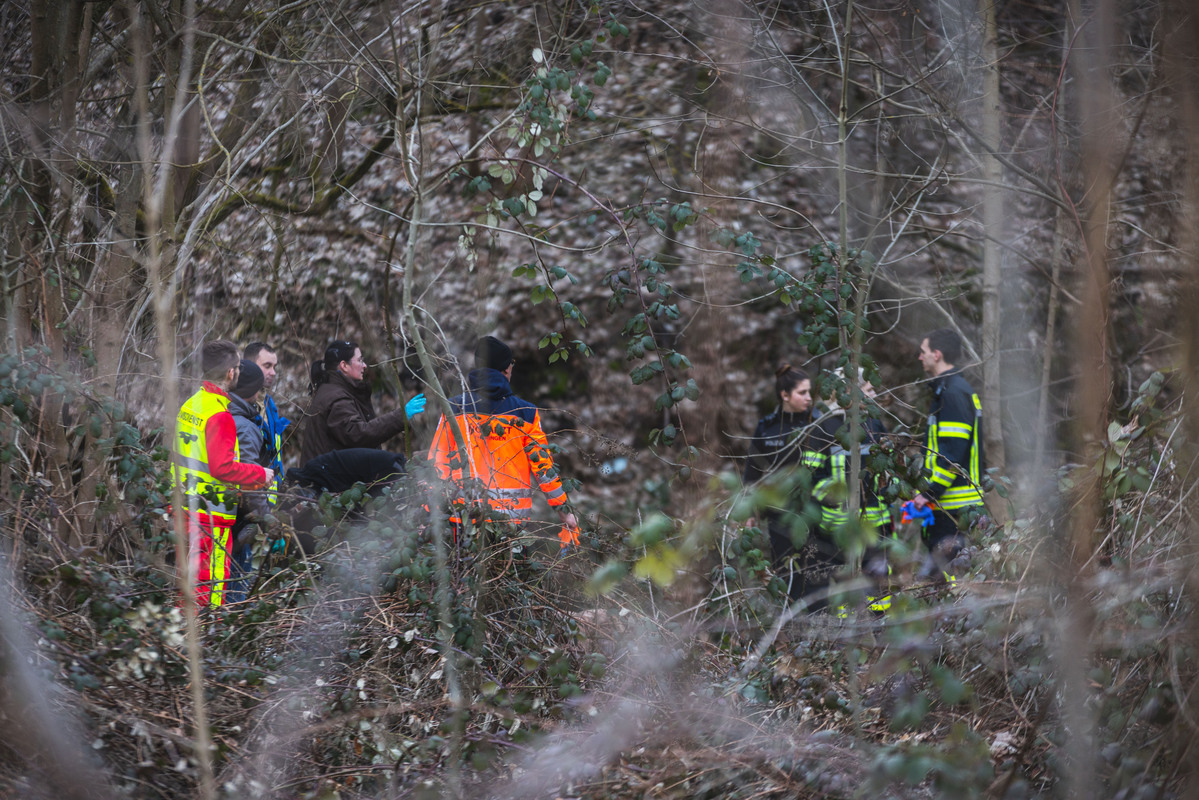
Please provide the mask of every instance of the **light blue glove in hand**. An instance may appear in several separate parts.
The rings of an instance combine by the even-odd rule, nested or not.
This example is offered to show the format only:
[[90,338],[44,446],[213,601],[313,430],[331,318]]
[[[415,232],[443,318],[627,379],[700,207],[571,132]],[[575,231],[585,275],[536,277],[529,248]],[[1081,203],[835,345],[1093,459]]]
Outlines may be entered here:
[[423,412],[426,406],[427,400],[424,394],[420,393],[411,398],[405,405],[405,412],[408,417],[413,417]]

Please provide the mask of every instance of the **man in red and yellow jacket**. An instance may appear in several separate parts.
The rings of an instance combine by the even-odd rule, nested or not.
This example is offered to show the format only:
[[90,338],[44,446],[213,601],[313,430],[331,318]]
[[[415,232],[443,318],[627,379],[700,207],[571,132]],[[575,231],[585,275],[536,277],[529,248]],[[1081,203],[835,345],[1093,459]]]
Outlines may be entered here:
[[[469,505],[470,501],[486,502],[492,513],[490,519],[503,519],[518,523],[528,521],[532,512],[534,483],[544,495],[549,505],[557,510],[563,525],[562,544],[577,543],[576,520],[566,507],[567,496],[553,463],[536,407],[513,394],[510,384],[514,361],[511,349],[495,337],[487,336],[479,341],[475,350],[476,368],[468,374],[469,392],[449,400],[454,412],[453,420],[466,444],[466,453],[460,452],[448,418],[442,416],[428,454],[440,479],[452,482],[457,496],[451,504],[455,506]],[[451,510],[451,520],[460,521],[460,512]]]
[[172,475],[183,496],[188,535],[188,563],[196,582],[197,605],[223,605],[231,558],[230,530],[236,518],[239,489],[262,489],[274,480],[273,470],[255,464],[240,462],[235,421],[228,410],[229,390],[239,381],[240,351],[231,341],[219,340],[204,344],[201,357],[204,381],[202,387],[179,410],[172,457]]

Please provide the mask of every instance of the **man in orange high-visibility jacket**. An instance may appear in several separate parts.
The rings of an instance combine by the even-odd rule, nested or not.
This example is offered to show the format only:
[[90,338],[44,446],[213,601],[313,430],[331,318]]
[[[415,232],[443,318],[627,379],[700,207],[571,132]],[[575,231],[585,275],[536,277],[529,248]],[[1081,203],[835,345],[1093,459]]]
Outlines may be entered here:
[[[460,453],[448,419],[442,415],[429,452],[429,459],[434,465],[439,478],[455,482],[456,506],[474,499],[487,502],[492,512],[491,519],[504,519],[519,523],[527,521],[532,511],[534,483],[541,490],[550,506],[557,510],[565,530],[573,531],[577,525],[574,515],[566,507],[567,497],[553,463],[535,406],[513,394],[510,384],[514,361],[511,349],[497,338],[488,335],[479,341],[475,350],[476,368],[468,374],[469,392],[449,400],[455,415],[452,421],[461,432],[468,452]],[[451,511],[451,521],[460,522],[460,513]],[[477,489],[477,497],[471,498],[472,487]]]
[[235,420],[228,410],[230,389],[237,384],[240,368],[240,354],[236,345],[229,341],[219,340],[204,344],[201,357],[204,381],[202,387],[179,410],[172,457],[172,475],[183,496],[188,535],[187,558],[196,583],[197,605],[223,605],[231,558],[230,530],[236,518],[239,489],[259,489],[270,485],[274,478],[273,470],[254,464],[240,462]]

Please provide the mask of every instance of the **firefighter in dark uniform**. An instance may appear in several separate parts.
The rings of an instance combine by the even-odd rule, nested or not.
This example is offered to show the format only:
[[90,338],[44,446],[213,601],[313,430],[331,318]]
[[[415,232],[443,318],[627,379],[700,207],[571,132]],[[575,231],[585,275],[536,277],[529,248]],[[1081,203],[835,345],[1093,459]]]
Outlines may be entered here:
[[[786,471],[805,469],[810,473],[821,465],[821,456],[809,448],[809,441],[818,413],[813,412],[810,377],[803,371],[784,362],[775,372],[775,394],[781,402],[776,410],[757,422],[743,473],[743,483],[749,487],[767,476]],[[798,476],[787,507],[768,510],[764,516],[771,544],[773,569],[788,583],[788,595],[794,600],[828,585],[828,578],[839,565],[837,547],[831,542],[822,540],[813,528],[802,546],[797,549],[794,537],[796,515],[802,514],[809,498],[810,477]],[[823,601],[817,601],[817,606],[823,606]]]
[[953,579],[951,562],[959,572],[963,565],[957,564],[969,544],[962,531],[985,520],[982,480],[985,464],[981,426],[981,401],[956,365],[961,359],[961,337],[951,329],[943,328],[931,332],[922,340],[919,358],[925,371],[932,379],[933,397],[928,418],[924,456],[923,489],[912,499],[917,508],[932,507],[933,523],[923,529],[924,541],[929,550],[929,555],[917,576],[937,580]]
[[[855,443],[848,438],[848,410],[839,404],[835,393],[828,403],[828,409],[821,417],[812,438],[812,447],[821,455],[820,464],[813,476],[813,496],[821,506],[821,533],[824,538],[839,543],[844,552],[847,537],[853,538],[857,554],[861,556],[864,572],[875,581],[883,581],[889,573],[885,542],[895,535],[889,508],[881,495],[884,476],[871,469],[871,459],[887,430],[882,421],[868,414],[868,404],[873,403],[876,392],[871,382],[862,377],[858,384],[863,397],[861,432]],[[849,509],[849,482],[852,452],[850,448],[855,444],[861,452],[858,523],[852,527]],[[879,593],[868,598],[870,610],[883,611],[890,606],[890,598]],[[839,369],[834,373],[841,386],[845,386],[844,371]]]

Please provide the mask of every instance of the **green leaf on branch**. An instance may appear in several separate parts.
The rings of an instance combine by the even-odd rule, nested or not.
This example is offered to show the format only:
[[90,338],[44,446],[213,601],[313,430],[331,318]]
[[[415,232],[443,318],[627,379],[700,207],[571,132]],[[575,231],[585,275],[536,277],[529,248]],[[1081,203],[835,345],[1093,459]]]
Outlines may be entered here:
[[678,569],[683,565],[683,558],[675,549],[666,545],[662,545],[652,549],[643,557],[637,561],[634,567],[634,575],[641,579],[648,579],[660,587],[668,587],[674,582]]
[[607,594],[626,576],[628,571],[626,565],[620,562],[611,562],[598,568],[589,580],[587,591],[590,595],[595,596]]
[[630,372],[630,377],[634,385],[640,385],[654,378],[657,374],[662,372],[663,368],[660,362],[654,362],[642,366],[635,369]]
[[660,511],[651,515],[643,522],[630,532],[630,543],[635,547],[647,547],[659,544],[675,531],[675,521]]

